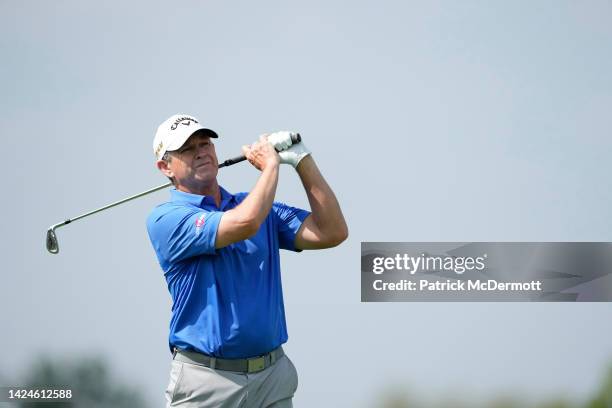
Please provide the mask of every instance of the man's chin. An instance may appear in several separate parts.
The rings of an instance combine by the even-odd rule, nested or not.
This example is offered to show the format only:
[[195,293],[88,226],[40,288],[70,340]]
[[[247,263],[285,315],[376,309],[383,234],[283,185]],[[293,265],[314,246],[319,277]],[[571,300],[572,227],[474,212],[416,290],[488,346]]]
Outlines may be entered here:
[[206,182],[204,183],[212,182],[216,180],[217,173],[216,171],[212,171],[209,169],[202,169],[202,168],[199,170],[207,170],[205,171],[198,171],[195,175],[195,179],[199,181],[200,182]]

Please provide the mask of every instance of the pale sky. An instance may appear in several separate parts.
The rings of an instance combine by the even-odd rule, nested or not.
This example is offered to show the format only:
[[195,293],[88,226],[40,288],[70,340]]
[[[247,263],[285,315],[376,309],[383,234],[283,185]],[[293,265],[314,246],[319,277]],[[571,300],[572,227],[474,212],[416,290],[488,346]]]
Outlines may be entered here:
[[[367,407],[390,385],[413,390],[417,396],[433,396],[451,390],[482,398],[512,389],[537,398],[558,392],[578,397],[591,393],[612,358],[611,304],[494,304],[426,303],[360,304],[360,242],[365,241],[611,241],[612,114],[612,3],[608,1],[422,1],[291,1],[85,2],[4,1],[0,3],[0,130],[5,147],[6,193],[2,205],[4,277],[0,308],[0,374],[11,378],[41,352],[71,360],[87,352],[103,353],[121,378],[143,389],[152,406],[161,406],[170,366],[167,335],[171,304],[163,276],[147,238],[144,221],[151,208],[169,197],[164,191],[59,229],[60,255],[49,255],[43,246],[47,226],[166,181],[155,169],[151,144],[156,126],[173,113],[192,113],[220,134],[216,149],[221,160],[234,156],[264,132],[287,129],[299,131],[340,201],[352,233],[347,242],[334,250],[281,254],[289,337],[286,350],[298,368],[300,383],[294,406]],[[219,182],[231,192],[250,191],[259,172],[244,163],[220,171]],[[283,168],[277,199],[298,206],[308,206],[298,179],[290,168]]]

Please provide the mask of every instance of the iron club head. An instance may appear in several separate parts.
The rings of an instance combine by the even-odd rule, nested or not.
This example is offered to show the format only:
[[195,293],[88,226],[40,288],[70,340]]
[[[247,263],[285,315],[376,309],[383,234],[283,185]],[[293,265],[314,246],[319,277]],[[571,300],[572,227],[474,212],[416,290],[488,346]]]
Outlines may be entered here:
[[56,228],[52,227],[48,229],[46,239],[46,247],[49,252],[53,254],[57,254],[59,251],[59,246],[56,234],[55,233],[55,229]]

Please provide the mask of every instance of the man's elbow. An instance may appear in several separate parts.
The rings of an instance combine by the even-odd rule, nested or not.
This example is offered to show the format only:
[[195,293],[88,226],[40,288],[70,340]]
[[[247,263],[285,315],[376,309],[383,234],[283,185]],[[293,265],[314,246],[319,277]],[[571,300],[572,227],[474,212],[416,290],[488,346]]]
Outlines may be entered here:
[[245,219],[240,228],[242,237],[242,240],[250,238],[256,235],[261,225],[260,221],[254,218]]
[[222,248],[236,242],[242,241],[250,238],[257,234],[263,222],[263,220],[258,217],[256,213],[251,213],[243,211],[237,211],[237,209],[233,209],[225,212],[222,216],[219,225],[215,242],[215,248]]
[[328,247],[334,247],[339,245],[347,239],[349,235],[348,227],[345,224],[341,227],[336,229],[328,234],[327,243]]

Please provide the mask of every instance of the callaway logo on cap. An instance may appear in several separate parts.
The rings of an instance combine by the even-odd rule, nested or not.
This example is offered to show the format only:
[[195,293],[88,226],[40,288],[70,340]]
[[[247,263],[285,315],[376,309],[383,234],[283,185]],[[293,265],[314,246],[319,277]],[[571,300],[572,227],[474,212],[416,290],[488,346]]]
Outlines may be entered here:
[[163,157],[166,151],[174,151],[180,148],[189,138],[193,134],[198,131],[205,131],[206,135],[213,138],[219,137],[213,130],[203,127],[195,117],[185,114],[176,114],[165,120],[158,128],[153,143],[153,151],[158,161]]

